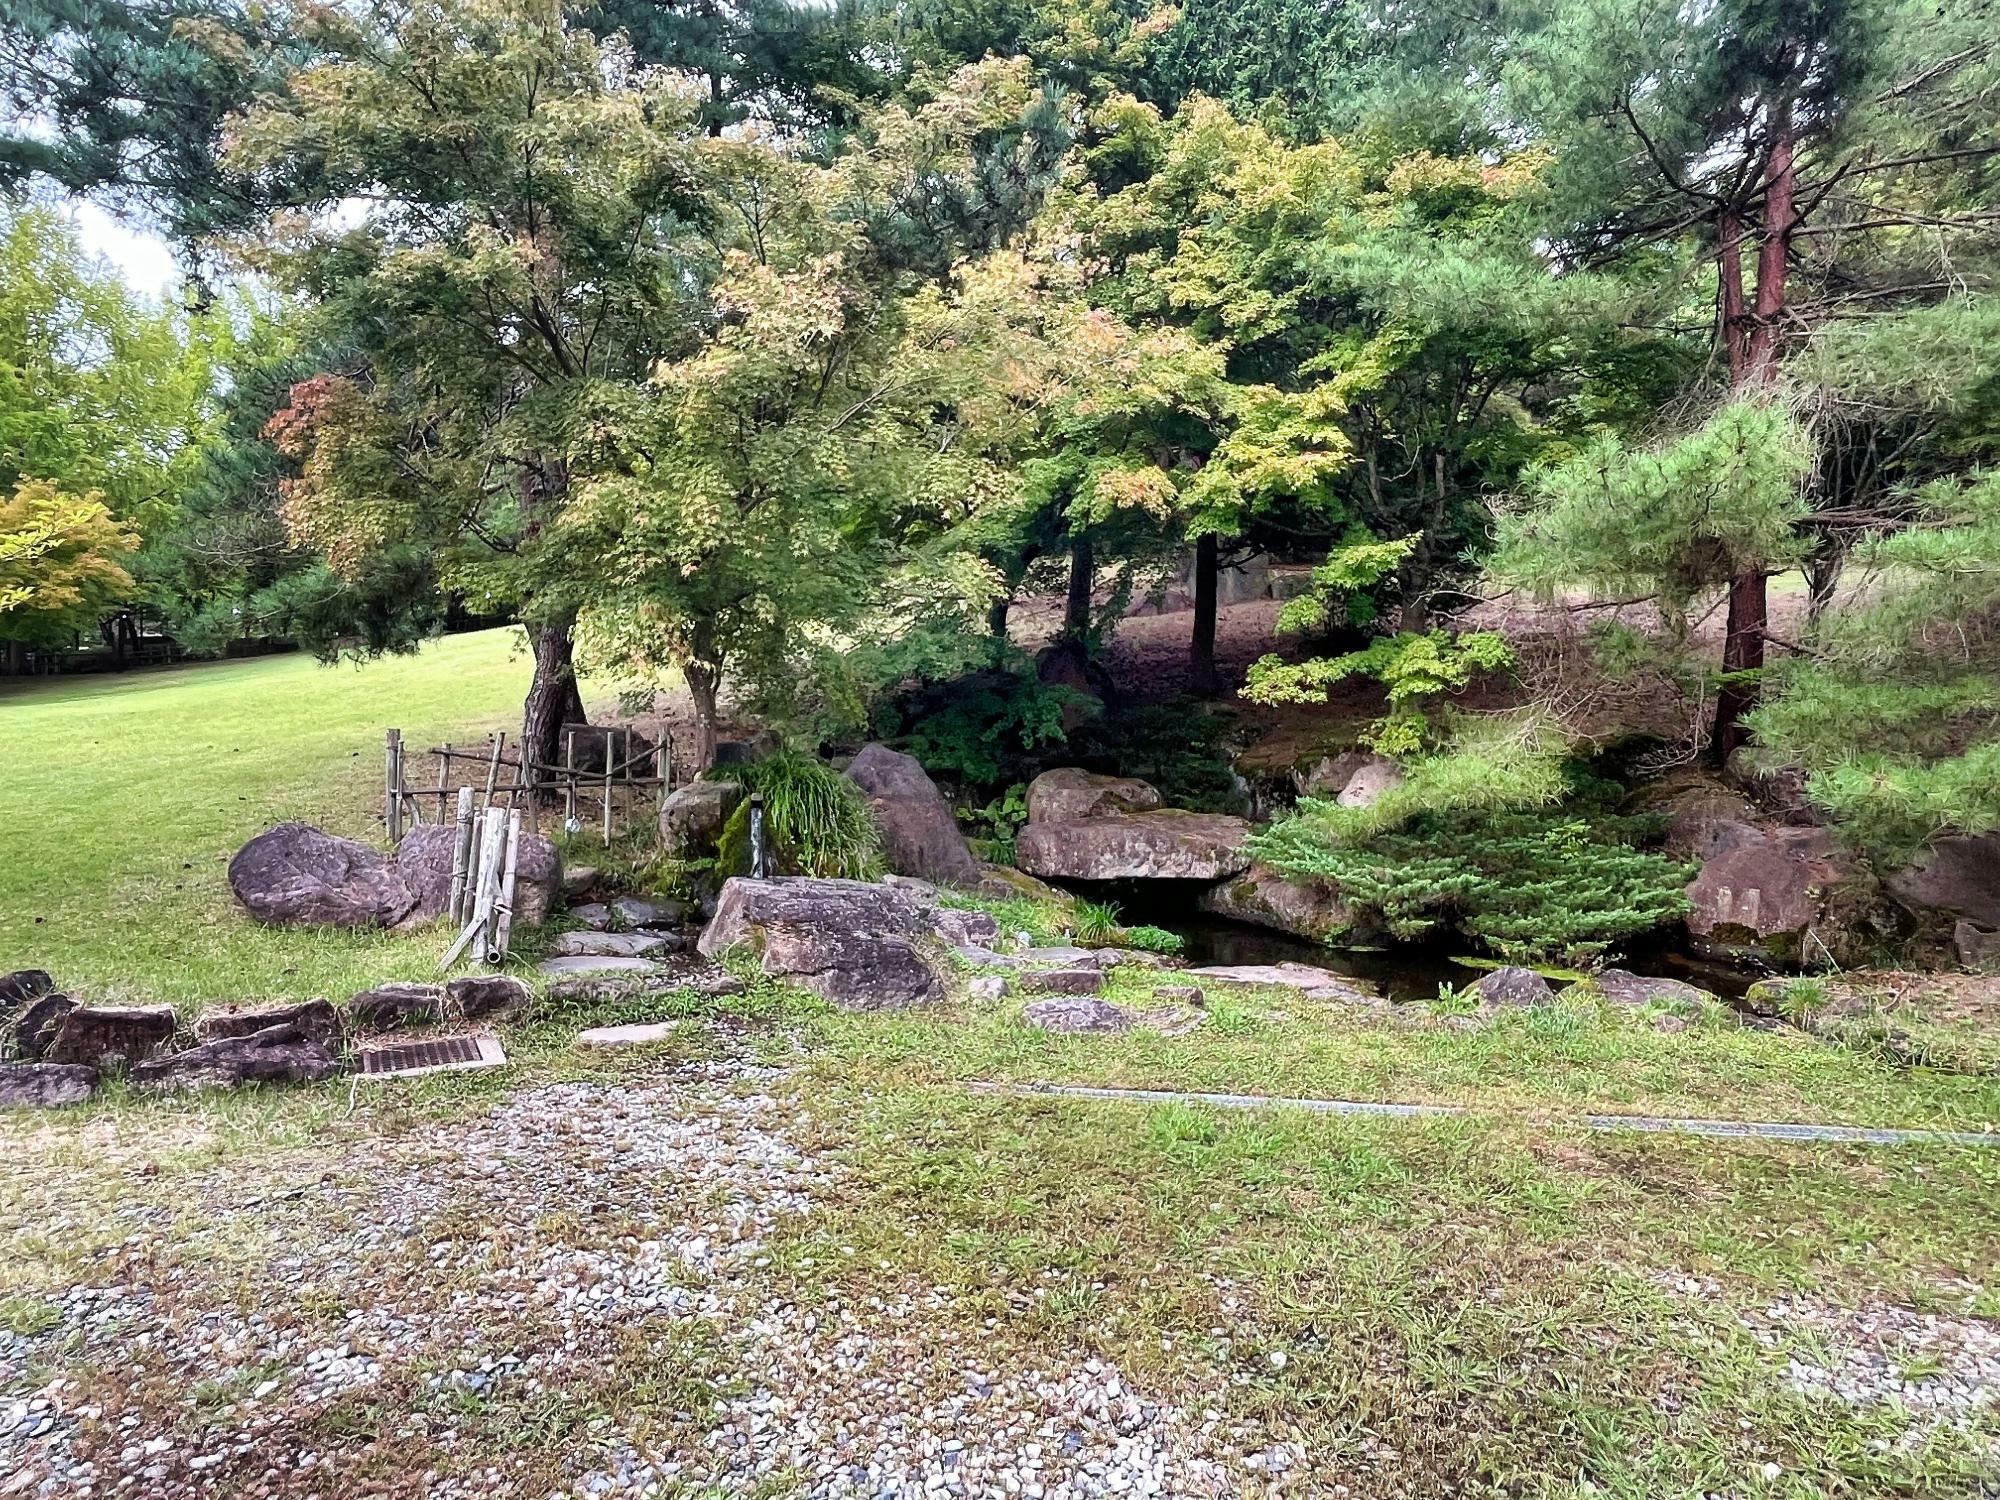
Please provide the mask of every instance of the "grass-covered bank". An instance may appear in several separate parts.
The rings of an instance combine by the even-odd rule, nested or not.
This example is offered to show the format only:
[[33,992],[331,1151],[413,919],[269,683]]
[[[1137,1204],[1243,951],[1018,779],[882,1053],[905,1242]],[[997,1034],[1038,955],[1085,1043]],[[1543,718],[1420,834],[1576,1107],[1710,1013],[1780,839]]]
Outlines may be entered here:
[[236,906],[226,882],[227,859],[252,835],[275,822],[296,817],[363,840],[379,841],[383,731],[400,726],[412,746],[476,737],[516,723],[530,668],[510,629],[433,640],[415,655],[327,667],[301,655],[204,664],[115,676],[41,681],[0,689],[0,740],[7,746],[0,807],[0,971],[39,966],[93,998],[121,996],[179,1002],[344,994],[392,976],[438,946],[430,934],[400,939],[378,934],[278,931],[257,927]]

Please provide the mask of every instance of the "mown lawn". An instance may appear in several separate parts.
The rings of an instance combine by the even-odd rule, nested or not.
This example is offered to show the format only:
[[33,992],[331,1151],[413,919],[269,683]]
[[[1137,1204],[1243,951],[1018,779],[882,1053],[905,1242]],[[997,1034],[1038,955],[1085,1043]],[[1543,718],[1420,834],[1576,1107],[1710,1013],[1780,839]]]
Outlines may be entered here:
[[435,964],[435,939],[268,930],[249,922],[230,895],[226,862],[243,841],[273,823],[296,818],[379,843],[383,730],[399,726],[413,747],[515,725],[532,663],[515,648],[519,632],[502,630],[443,638],[413,656],[326,667],[301,654],[9,686],[0,691],[0,970],[41,967],[82,996],[176,1002],[340,995]]

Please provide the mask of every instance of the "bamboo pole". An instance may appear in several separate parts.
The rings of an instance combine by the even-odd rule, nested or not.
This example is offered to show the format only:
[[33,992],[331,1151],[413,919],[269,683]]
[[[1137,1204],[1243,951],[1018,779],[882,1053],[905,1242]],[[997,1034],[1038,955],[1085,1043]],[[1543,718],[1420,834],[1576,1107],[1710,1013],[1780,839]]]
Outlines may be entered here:
[[515,899],[521,818],[519,808],[511,808],[509,812],[503,876],[500,895],[493,923],[493,935],[488,945],[487,958],[489,965],[497,968],[504,963],[510,945],[513,908]]
[[384,822],[391,844],[399,843],[402,835],[401,768],[401,730],[396,728],[386,730],[385,745],[385,797]]
[[503,850],[504,829],[501,820],[489,812],[483,820],[476,894],[472,914],[441,963],[441,968],[448,970],[472,941],[483,934],[497,900],[498,866]]
[[577,790],[574,767],[575,757],[575,730],[571,728],[565,731],[564,788],[564,818],[566,831],[574,831],[577,824]]
[[486,784],[485,801],[487,808],[491,808],[494,798],[498,774],[499,765],[506,736],[504,730],[494,734],[493,743]]
[[612,836],[612,798],[613,794],[612,743],[611,731],[607,728],[604,732],[604,751],[602,797],[602,841],[607,848]]
[[658,810],[663,815],[670,792],[671,760],[670,738],[663,726],[661,740],[655,752],[656,774],[659,783]]
[[446,815],[448,791],[448,776],[452,752],[450,743],[446,742],[438,759],[438,784],[437,788],[438,806],[438,821],[441,825],[445,820]]
[[459,788],[455,820],[449,914],[454,923],[462,923],[470,874],[474,834],[473,821],[473,790],[469,785]]

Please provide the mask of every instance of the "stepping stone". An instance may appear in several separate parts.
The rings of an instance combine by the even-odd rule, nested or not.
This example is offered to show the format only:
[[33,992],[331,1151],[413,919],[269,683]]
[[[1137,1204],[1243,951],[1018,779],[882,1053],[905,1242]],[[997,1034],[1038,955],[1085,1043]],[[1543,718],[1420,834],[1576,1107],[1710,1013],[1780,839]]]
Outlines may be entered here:
[[1078,967],[1070,968],[1024,971],[1018,976],[1021,989],[1032,993],[1076,995],[1095,995],[1102,989],[1104,978],[1102,971],[1095,968]]
[[678,1028],[678,1023],[667,1022],[616,1025],[592,1028],[579,1032],[575,1039],[577,1046],[589,1048],[613,1048],[656,1044],[670,1039]]
[[570,908],[567,914],[570,919],[586,929],[602,931],[610,926],[612,918],[611,907],[602,903],[586,903]]
[[610,911],[628,928],[677,927],[686,920],[689,910],[686,904],[676,901],[659,901],[630,896],[621,896],[610,903]]
[[539,973],[573,977],[579,974],[658,974],[660,967],[648,958],[633,958],[628,954],[571,954],[565,958],[545,958],[536,967]]
[[1296,989],[1315,1001],[1372,1003],[1376,998],[1357,981],[1329,970],[1309,965],[1287,962],[1273,965],[1214,966],[1185,970],[1185,978],[1228,984],[1262,985]]
[[1062,996],[1034,1002],[1023,1008],[1023,1019],[1031,1026],[1044,1031],[1067,1034],[1121,1032],[1129,1029],[1136,1019],[1131,1013],[1112,1003],[1093,996]]
[[558,956],[575,957],[619,957],[636,958],[671,952],[672,945],[666,937],[647,933],[573,931],[559,934],[554,941],[554,951]]

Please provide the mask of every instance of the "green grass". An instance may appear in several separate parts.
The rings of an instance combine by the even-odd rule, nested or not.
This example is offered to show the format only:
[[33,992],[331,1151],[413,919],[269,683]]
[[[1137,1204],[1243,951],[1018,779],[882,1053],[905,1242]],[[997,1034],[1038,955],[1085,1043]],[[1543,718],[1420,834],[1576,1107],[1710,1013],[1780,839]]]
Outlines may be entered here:
[[6,852],[0,860],[0,970],[48,968],[62,985],[91,998],[191,1002],[342,995],[389,978],[422,976],[436,967],[436,935],[283,931],[258,927],[235,904],[226,881],[226,861],[249,837],[273,823],[294,818],[379,844],[383,730],[399,726],[413,750],[447,739],[471,740],[516,723],[532,664],[514,649],[517,631],[496,631],[442,638],[414,656],[328,668],[299,655],[13,685],[0,692],[0,738],[7,746],[0,805]]
[[[778,1232],[765,1271],[773,1297],[833,1313],[907,1298],[938,1355],[1057,1369],[1105,1357],[1150,1398],[1221,1410],[1307,1444],[1313,1467],[1292,1493],[1428,1496],[1972,1496],[1993,1478],[1997,1413],[1935,1427],[1903,1410],[1806,1400],[1782,1379],[1787,1356],[1815,1353],[1809,1330],[1754,1336],[1760,1310],[1788,1295],[1863,1310],[1885,1303],[1958,1317],[2000,1315],[2000,1150],[1823,1146],[1592,1134],[1562,1122],[1582,1109],[1981,1128],[2000,1120],[1994,1072],[1913,1064],[1908,1051],[1710,1022],[1669,1035],[1616,1008],[1576,1005],[1414,1027],[1275,990],[1210,988],[1208,1024],[1191,1033],[1054,1038],[1022,1024],[1019,1003],[852,1016],[762,984],[726,1002],[684,995],[549,1011],[508,1031],[509,1069],[386,1084],[139,1099],[115,1083],[79,1110],[0,1117],[1,1333],[32,1337],[52,1325],[61,1288],[104,1280],[130,1226],[102,1208],[135,1201],[158,1213],[184,1296],[257,1305],[332,1331],[346,1310],[274,1284],[260,1218],[205,1223],[202,1194],[238,1170],[246,1203],[308,1183],[362,1181],[385,1141],[430,1141],[524,1086],[649,1072],[741,1034],[794,1072],[802,1145],[835,1158],[818,1211]],[[343,992],[434,969],[438,940],[260,930],[236,910],[221,869],[243,838],[286,816],[374,838],[381,729],[399,723],[414,744],[512,724],[527,669],[498,634],[446,640],[417,658],[328,670],[291,658],[32,687],[0,694],[13,759],[0,798],[10,857],[0,863],[0,968],[38,963],[82,993],[201,1001]],[[592,1373],[534,1395],[426,1393],[413,1369],[325,1408],[300,1439],[329,1454],[430,1462],[395,1436],[407,1411],[435,1409],[496,1447],[548,1450],[536,1494],[558,1486],[576,1433],[599,1413],[692,1420],[734,1372],[698,1341],[666,1359],[647,1341],[595,1352]],[[1385,1120],[973,1094],[974,1078],[1464,1103],[1489,1113],[1454,1119]],[[647,1054],[583,1054],[570,1041],[580,1024],[671,1017],[690,1024]],[[615,1245],[631,1226],[556,1206],[534,1232],[585,1248]],[[448,1203],[379,1256],[384,1273],[422,1274],[422,1246],[454,1229]],[[1022,900],[997,907],[1004,929],[1064,936],[1075,917]],[[1158,976],[1119,971],[1109,996],[1142,1009]]]

